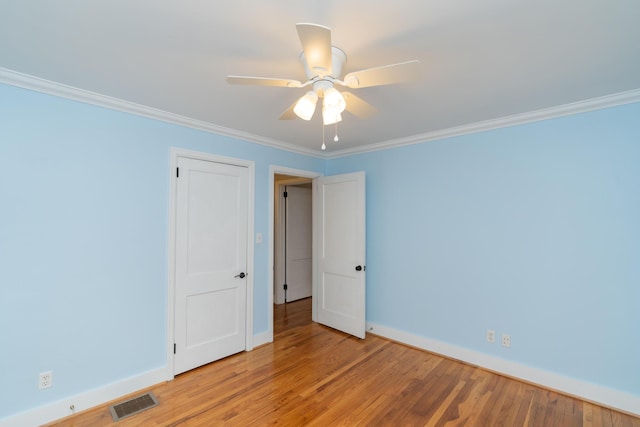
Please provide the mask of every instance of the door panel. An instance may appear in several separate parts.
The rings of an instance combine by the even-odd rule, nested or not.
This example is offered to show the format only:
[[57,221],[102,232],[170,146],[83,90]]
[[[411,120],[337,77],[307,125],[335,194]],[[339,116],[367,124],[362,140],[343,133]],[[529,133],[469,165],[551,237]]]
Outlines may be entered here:
[[234,315],[234,309],[238,304],[238,293],[236,289],[225,290],[205,293],[194,295],[187,296],[187,331],[186,344],[187,348],[194,348],[201,345],[206,344],[218,338],[236,335],[238,332],[238,324]]
[[287,195],[286,202],[286,264],[287,302],[293,301],[304,298],[311,297],[312,293],[312,217],[311,188],[307,188],[292,186],[286,186]]
[[247,272],[248,170],[244,167],[178,157],[179,176],[177,180],[176,232],[175,329],[176,353],[174,359],[174,375],[245,349],[246,328],[246,278],[235,277],[241,272]]
[[[239,243],[236,238],[242,225],[238,223],[240,206],[237,201],[240,181],[238,177],[222,175],[211,171],[189,170],[189,176],[185,178],[189,185],[187,202],[189,206],[188,213],[188,245],[186,254],[187,258],[187,274],[192,278],[200,274],[205,275],[238,267],[240,252]],[[224,240],[228,247],[216,243]]]
[[[314,208],[316,215],[314,235],[315,254],[313,259],[316,264],[314,268],[316,292],[314,295],[317,313],[314,317],[318,322],[361,338],[365,338],[365,286],[366,280],[365,267],[365,176],[363,172],[348,174],[317,178],[314,182]],[[357,265],[362,267],[361,271],[356,270]]]

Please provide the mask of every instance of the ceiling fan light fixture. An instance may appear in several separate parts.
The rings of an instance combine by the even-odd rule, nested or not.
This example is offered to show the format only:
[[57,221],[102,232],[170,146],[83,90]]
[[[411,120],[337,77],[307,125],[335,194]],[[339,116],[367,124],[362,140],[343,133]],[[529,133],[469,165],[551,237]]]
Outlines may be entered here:
[[298,100],[294,108],[294,113],[302,119],[307,121],[311,119],[315,111],[316,105],[318,98],[317,94],[312,91],[308,91],[307,93]]
[[325,125],[329,125],[337,123],[341,121],[342,119],[341,114],[338,110],[323,107],[322,113],[323,115],[323,124]]
[[341,113],[345,110],[346,106],[346,102],[342,94],[338,90],[333,87],[324,90],[324,95],[323,108],[328,110],[337,111],[337,113]]
[[338,143],[337,124],[342,120],[341,113],[346,110],[348,101],[349,112],[359,118],[364,119],[375,113],[376,109],[363,100],[348,92],[339,92],[334,85],[355,89],[399,83],[420,77],[419,60],[413,60],[350,72],[340,79],[347,56],[345,52],[331,44],[331,29],[322,25],[307,23],[297,23],[296,27],[301,45],[303,50],[299,57],[303,65],[307,81],[303,82],[294,79],[228,75],[227,82],[231,84],[301,88],[311,86],[311,90],[301,97],[280,116],[280,120],[289,120],[298,117],[306,121],[311,120],[317,108],[318,98],[322,98],[322,128],[323,134],[321,150],[325,150],[324,127],[333,124],[337,127],[334,141]]

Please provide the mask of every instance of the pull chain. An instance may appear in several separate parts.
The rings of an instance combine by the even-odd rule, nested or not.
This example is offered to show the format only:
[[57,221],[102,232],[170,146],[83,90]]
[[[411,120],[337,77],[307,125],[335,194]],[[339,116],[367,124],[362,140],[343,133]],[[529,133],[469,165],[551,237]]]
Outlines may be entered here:
[[325,127],[323,122],[322,125],[322,143],[321,150],[326,150],[325,139]]
[[339,141],[338,132],[338,122],[336,122],[335,125],[335,133],[334,142],[338,142]]

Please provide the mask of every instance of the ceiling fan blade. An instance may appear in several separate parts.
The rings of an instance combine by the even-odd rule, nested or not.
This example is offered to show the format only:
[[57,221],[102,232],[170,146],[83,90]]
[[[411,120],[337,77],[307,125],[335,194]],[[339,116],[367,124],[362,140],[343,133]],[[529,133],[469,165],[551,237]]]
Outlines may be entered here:
[[344,85],[353,88],[359,88],[384,85],[398,83],[415,79],[420,75],[420,62],[417,60],[410,61],[373,68],[358,71],[347,74],[344,79]]
[[341,92],[346,102],[346,110],[361,119],[365,119],[375,114],[378,110],[374,107],[365,101],[353,94],[349,92]]
[[292,120],[298,118],[294,111],[294,107],[295,107],[298,101],[297,99],[288,109],[283,112],[279,118],[281,120]]
[[320,75],[331,75],[332,68],[331,32],[330,28],[315,24],[299,23],[296,26],[306,61],[310,70]]
[[288,87],[299,88],[303,86],[301,82],[296,80],[287,79],[271,78],[261,77],[239,76],[233,76],[229,75],[231,76],[227,76],[226,81],[230,84],[244,85],[263,86]]

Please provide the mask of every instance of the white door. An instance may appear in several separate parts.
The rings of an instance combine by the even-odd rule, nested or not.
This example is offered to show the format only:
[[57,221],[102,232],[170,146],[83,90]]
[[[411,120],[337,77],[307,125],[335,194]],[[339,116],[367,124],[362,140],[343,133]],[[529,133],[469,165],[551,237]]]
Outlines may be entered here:
[[347,174],[316,178],[313,183],[314,211],[314,273],[315,277],[314,302],[315,313],[313,318],[318,322],[361,338],[365,337],[365,212],[365,172]]
[[248,211],[248,169],[244,167],[179,157],[176,187],[176,254],[175,277],[175,341],[174,374],[178,374],[245,349],[247,245]]
[[311,297],[312,293],[312,214],[311,189],[300,186],[286,186],[287,195],[285,203],[285,283],[287,284],[286,301],[289,302],[304,298]]

